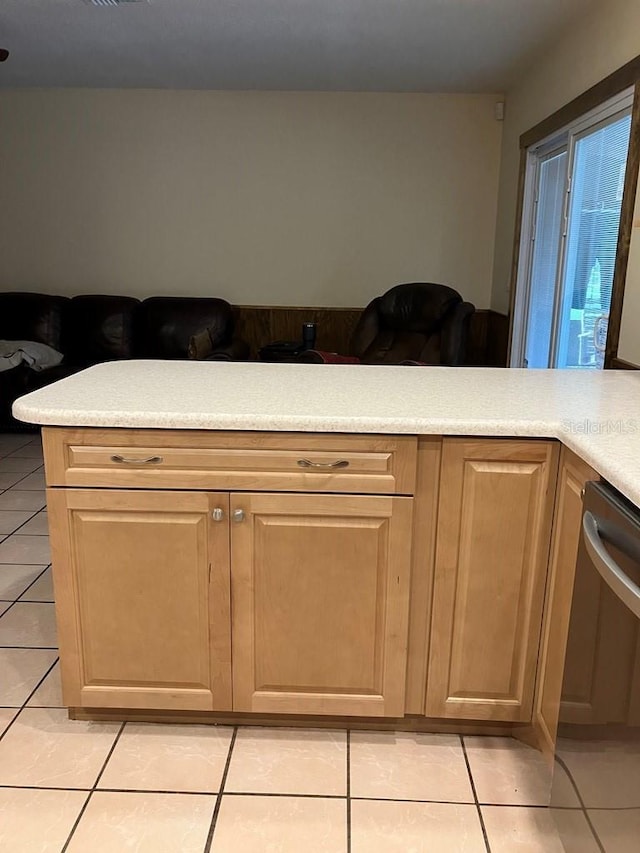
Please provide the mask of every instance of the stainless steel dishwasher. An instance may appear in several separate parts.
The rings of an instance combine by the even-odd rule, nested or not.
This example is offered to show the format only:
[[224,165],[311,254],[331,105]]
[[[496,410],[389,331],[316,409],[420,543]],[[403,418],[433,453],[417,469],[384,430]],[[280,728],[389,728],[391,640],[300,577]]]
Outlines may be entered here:
[[585,487],[582,537],[579,545],[564,676],[559,728],[552,802],[558,828],[566,851],[621,853],[640,853],[640,511],[607,484],[592,482]]

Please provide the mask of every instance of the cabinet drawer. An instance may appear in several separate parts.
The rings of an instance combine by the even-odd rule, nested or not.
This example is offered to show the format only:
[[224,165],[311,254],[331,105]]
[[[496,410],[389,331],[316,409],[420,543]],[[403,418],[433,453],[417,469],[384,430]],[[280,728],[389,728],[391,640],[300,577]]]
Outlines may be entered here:
[[392,494],[414,494],[417,440],[414,436],[366,436],[287,433],[247,433],[80,429],[47,428],[43,431],[47,484],[51,486],[151,488],[254,489]]

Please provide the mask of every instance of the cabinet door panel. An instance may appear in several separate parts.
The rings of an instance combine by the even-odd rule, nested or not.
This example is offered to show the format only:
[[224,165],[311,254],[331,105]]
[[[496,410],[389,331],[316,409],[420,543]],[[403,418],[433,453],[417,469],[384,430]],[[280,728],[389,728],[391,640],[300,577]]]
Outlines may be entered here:
[[320,714],[402,715],[406,661],[411,508],[411,499],[402,498],[253,494],[231,496],[231,508],[245,511],[245,521],[232,525],[234,710],[282,713],[293,712]]
[[[49,490],[54,570],[66,702],[73,706],[190,709],[230,708],[230,637],[228,524],[216,524],[209,519],[212,496],[203,493]],[[215,504],[228,506],[228,496],[215,497]]]
[[552,442],[446,439],[443,444],[440,507],[426,712],[428,716],[513,721],[531,720],[531,714],[557,462],[557,448]]
[[[539,734],[540,744],[549,756],[553,756],[557,731],[571,601],[573,595],[576,561],[582,521],[582,491],[587,480],[598,478],[596,472],[564,447],[561,454],[557,493],[554,513],[553,534],[547,590],[534,722]],[[589,658],[590,644],[583,644],[584,658],[589,660],[588,669],[592,667],[592,658]],[[592,624],[588,613],[584,623],[587,628]],[[597,612],[592,614],[593,624],[597,624]],[[578,665],[572,674],[582,670]]]

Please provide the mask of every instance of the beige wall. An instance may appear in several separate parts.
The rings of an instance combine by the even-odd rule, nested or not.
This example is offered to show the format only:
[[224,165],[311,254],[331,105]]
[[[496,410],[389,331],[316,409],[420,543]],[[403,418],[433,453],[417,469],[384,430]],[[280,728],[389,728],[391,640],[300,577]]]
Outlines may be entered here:
[[490,302],[502,125],[492,116],[496,96],[437,95],[179,92],[136,90],[28,90],[0,92],[0,258],[0,287],[65,293],[112,292],[143,296],[153,294],[218,295],[241,304],[360,306],[398,281],[431,280],[450,284],[482,308]]
[[527,130],[640,53],[640,0],[600,0],[594,4],[589,4],[589,11],[541,55],[522,77],[520,84],[507,93],[501,165],[492,305],[496,310],[507,311],[509,298],[508,290],[512,256],[519,160],[519,136]]

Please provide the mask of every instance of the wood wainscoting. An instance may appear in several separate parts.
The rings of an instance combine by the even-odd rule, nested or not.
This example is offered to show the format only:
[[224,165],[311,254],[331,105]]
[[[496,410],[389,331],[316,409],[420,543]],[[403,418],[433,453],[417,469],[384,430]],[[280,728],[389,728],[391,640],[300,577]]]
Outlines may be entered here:
[[[302,323],[314,322],[317,327],[316,349],[345,354],[349,353],[349,342],[363,309],[359,308],[260,306],[234,306],[237,335],[248,343],[251,349],[250,359],[257,360],[259,349],[271,342],[283,340],[300,340]],[[466,364],[470,366],[486,366],[505,367],[507,362],[509,323],[508,316],[491,310],[481,309],[472,314],[467,352]]]

